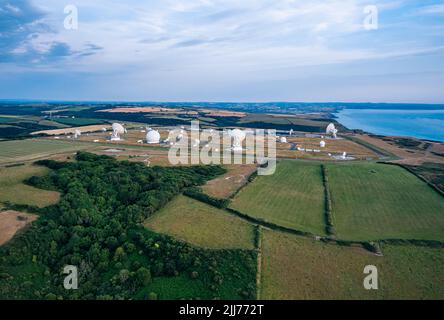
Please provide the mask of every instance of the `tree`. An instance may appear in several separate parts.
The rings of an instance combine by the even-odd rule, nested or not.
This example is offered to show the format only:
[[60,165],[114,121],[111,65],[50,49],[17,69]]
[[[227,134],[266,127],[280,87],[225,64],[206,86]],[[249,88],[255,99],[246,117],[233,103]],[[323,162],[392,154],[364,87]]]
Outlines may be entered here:
[[146,286],[151,283],[152,279],[150,270],[149,270],[146,268],[142,267],[137,270],[136,275],[137,282],[141,285]]
[[122,247],[118,247],[115,252],[114,259],[114,261],[121,261],[125,259],[126,255],[126,254],[123,248]]

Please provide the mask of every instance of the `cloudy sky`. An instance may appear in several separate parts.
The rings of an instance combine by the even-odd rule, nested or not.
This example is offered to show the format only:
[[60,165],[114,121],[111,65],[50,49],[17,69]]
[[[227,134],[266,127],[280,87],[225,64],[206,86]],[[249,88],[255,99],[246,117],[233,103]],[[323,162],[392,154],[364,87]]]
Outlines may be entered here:
[[[444,1],[434,0],[162,0],[0,0],[0,99],[103,100],[164,101],[347,101],[444,103]],[[65,29],[65,22],[67,15],[64,10],[67,5],[75,5],[78,11],[78,29]],[[368,15],[364,9],[373,4],[378,10],[378,30],[368,30],[365,25]]]

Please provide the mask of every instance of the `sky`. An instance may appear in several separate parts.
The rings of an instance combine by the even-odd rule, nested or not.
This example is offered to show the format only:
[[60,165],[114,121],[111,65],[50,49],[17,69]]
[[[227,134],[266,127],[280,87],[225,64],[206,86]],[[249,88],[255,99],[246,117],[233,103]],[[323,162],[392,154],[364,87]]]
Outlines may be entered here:
[[[116,101],[189,101],[266,102],[272,101],[325,102],[335,101],[358,102],[444,103],[444,1],[428,0],[146,0],[0,0],[0,99],[85,100]],[[71,28],[72,17],[72,5],[77,11],[77,28]]]

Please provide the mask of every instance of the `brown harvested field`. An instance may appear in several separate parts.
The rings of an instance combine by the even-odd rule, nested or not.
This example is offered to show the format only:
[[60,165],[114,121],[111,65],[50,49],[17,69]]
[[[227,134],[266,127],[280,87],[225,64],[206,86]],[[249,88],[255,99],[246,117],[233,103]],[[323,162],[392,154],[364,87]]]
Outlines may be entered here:
[[[262,254],[261,299],[279,299],[288,300],[301,299],[305,300],[312,299],[340,300],[367,299],[444,299],[444,276],[442,272],[442,267],[444,263],[444,250],[440,248],[433,248],[404,245],[406,246],[382,245],[383,256],[376,256],[361,248],[344,247],[332,244],[326,244],[315,240],[265,229],[262,234]],[[363,281],[366,276],[363,272],[366,265],[374,265],[378,268],[379,290],[366,290],[363,286]]]
[[[302,159],[325,160],[331,160],[331,157],[327,155],[330,153],[334,155],[342,154],[344,152],[358,159],[376,159],[377,155],[371,150],[352,141],[344,139],[329,139],[298,137],[287,137],[287,143],[277,143],[277,156],[281,158],[295,158]],[[292,149],[293,144],[304,149],[320,150],[320,153],[310,152],[305,152]],[[320,141],[322,140],[326,142],[326,148],[320,148]]]
[[220,117],[237,117],[242,118],[246,116],[247,114],[244,112],[229,111],[223,110],[217,110],[205,109],[201,109],[203,110],[198,110],[206,114],[206,116],[213,117],[211,116]]
[[76,130],[80,130],[82,133],[86,133],[91,132],[100,131],[104,128],[105,128],[110,131],[111,127],[111,126],[107,124],[103,124],[99,125],[93,125],[76,127],[64,128],[60,129],[48,130],[34,132],[31,134],[38,134],[57,135],[70,134],[74,134]]
[[28,224],[36,220],[39,216],[30,214],[14,211],[8,210],[10,211],[4,211],[0,212],[0,246],[3,245],[13,238],[14,235]]
[[[146,144],[146,130],[145,126],[138,125],[136,129],[128,129],[128,132],[121,136],[122,141],[110,141],[110,137],[112,133],[111,129],[105,132],[101,130],[96,130],[93,132],[82,131],[82,135],[76,139],[73,139],[73,137],[61,136],[59,138],[60,141],[77,141],[95,143],[107,144],[111,145],[134,146],[143,146],[146,148],[159,147],[159,144],[149,145]],[[161,140],[166,139],[169,134],[167,130],[158,130],[161,136]]]
[[248,177],[257,169],[256,165],[248,165],[244,164],[242,165],[230,165],[225,168],[229,171],[224,175],[210,181],[203,187],[203,191],[207,194],[214,197],[219,198],[227,198],[229,197],[246,183],[247,183]]
[[394,143],[390,143],[376,136],[370,136],[366,134],[361,134],[357,135],[354,135],[354,137],[363,141],[371,144],[379,148],[387,151],[402,159],[392,161],[395,162],[412,165],[420,165],[425,162],[429,162],[444,163],[444,156],[441,156],[438,154],[443,153],[444,155],[444,144],[434,142],[430,142],[431,146],[430,148],[424,150],[418,149],[412,149],[402,148]]

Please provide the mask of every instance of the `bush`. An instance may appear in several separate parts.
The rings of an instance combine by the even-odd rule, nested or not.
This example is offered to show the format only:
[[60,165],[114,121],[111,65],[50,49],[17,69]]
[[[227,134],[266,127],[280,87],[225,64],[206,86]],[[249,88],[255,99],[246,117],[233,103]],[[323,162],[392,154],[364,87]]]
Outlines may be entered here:
[[158,300],[158,295],[154,292],[150,292],[148,295],[148,300]]
[[199,188],[195,187],[191,188],[189,188],[184,191],[184,195],[185,195],[192,198],[218,208],[222,209],[226,208],[229,204],[229,200],[225,199],[218,199],[210,196],[202,192]]

